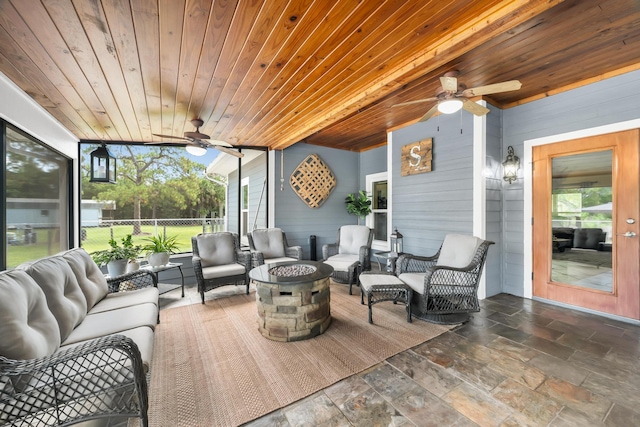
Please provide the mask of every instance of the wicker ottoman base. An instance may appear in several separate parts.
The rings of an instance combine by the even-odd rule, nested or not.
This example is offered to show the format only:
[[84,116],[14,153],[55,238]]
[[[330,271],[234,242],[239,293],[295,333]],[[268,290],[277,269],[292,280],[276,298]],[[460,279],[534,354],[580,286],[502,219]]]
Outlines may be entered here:
[[411,302],[413,290],[393,274],[381,272],[364,272],[359,277],[361,292],[361,304],[364,304],[364,296],[367,295],[367,303],[369,311],[369,323],[372,323],[372,305],[385,301],[391,301],[395,304],[399,301],[405,303],[407,314],[407,322],[411,322],[412,311],[411,310]]

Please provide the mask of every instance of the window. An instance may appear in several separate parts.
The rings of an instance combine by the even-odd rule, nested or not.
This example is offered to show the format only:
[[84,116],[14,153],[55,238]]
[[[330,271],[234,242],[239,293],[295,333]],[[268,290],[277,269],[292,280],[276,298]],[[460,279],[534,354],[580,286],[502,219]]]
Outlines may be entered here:
[[56,253],[69,248],[69,211],[70,199],[69,188],[71,164],[70,160],[9,125],[6,126],[5,162],[4,169],[6,198],[4,202],[5,234],[6,243],[5,259],[1,260],[2,268],[11,268],[25,262]]
[[249,244],[246,235],[249,230],[249,177],[244,177],[241,182],[241,194],[242,198],[241,203],[241,225],[240,234],[243,244]]
[[374,229],[374,239],[372,245],[372,249],[385,250],[389,250],[388,235],[388,223],[389,221],[387,209],[388,203],[387,180],[387,171],[380,173],[367,175],[366,179],[367,191],[371,196],[372,202],[372,213],[366,218],[366,225]]
[[207,179],[204,173],[205,169],[221,152],[210,148],[204,156],[192,156],[181,146],[153,146],[138,144],[108,144],[109,149],[117,159],[117,179],[115,184],[89,182],[89,153],[98,147],[98,143],[81,143],[82,161],[81,245],[89,252],[105,248],[111,238],[118,241],[128,234],[132,235],[134,244],[145,244],[145,238],[154,235],[176,236],[180,252],[191,252],[191,237],[206,231],[217,231],[225,229],[226,190],[224,181]]

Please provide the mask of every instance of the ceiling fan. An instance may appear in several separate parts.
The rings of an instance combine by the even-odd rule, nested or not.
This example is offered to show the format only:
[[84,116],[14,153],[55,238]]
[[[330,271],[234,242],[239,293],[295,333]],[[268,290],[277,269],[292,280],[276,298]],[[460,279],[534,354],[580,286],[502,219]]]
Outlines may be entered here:
[[[182,143],[186,148],[189,153],[198,156],[204,155],[207,148],[214,148],[224,153],[240,158],[241,158],[245,155],[238,151],[234,150],[232,145],[224,141],[210,139],[209,135],[200,132],[199,129],[204,123],[200,118],[191,120],[192,125],[197,128],[195,132],[184,132],[184,137],[158,134],[152,134],[156,136],[163,138],[180,139],[188,142]],[[150,142],[146,144],[163,144],[166,142]]]
[[426,121],[430,118],[438,111],[445,114],[450,114],[458,111],[462,108],[478,116],[485,115],[491,110],[470,100],[472,97],[517,90],[521,88],[521,83],[517,80],[508,81],[482,86],[471,88],[467,88],[464,84],[458,83],[457,77],[460,71],[455,70],[446,73],[440,78],[441,86],[433,97],[411,101],[393,105],[392,107],[403,106],[419,103],[438,101],[419,121],[422,122]]

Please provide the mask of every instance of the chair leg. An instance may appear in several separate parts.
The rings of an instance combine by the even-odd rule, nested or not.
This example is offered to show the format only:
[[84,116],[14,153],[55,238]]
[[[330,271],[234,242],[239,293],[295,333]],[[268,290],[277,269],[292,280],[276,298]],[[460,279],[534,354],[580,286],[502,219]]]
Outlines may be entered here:
[[361,297],[361,305],[364,305],[364,291],[361,285],[360,289]]
[[200,292],[201,296],[202,304],[205,304],[205,301],[204,292]]
[[412,293],[413,293],[412,289],[407,289],[405,294],[406,296],[406,302],[407,318],[407,322],[412,323],[411,311],[411,307]]
[[368,303],[368,321],[371,325],[373,323],[372,320],[372,303],[371,305],[372,294],[370,291],[367,295]]

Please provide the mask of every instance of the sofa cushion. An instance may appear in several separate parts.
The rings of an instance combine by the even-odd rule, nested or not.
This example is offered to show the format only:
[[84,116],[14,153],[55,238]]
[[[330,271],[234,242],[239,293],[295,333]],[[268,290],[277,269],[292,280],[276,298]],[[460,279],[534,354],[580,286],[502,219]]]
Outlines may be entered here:
[[44,292],[49,309],[56,318],[60,331],[61,340],[64,341],[71,332],[84,318],[87,312],[87,301],[69,264],[61,256],[51,256],[21,265],[17,268],[23,269],[32,277]]
[[55,317],[48,308],[45,294],[32,277],[24,271],[15,269],[0,272],[0,355],[12,359],[20,360],[44,357],[55,352],[60,347],[60,330]]
[[468,266],[472,261],[479,247],[483,240],[474,236],[457,234],[447,234],[441,248],[439,257],[436,265],[441,266],[446,266],[456,268],[463,268]]
[[278,257],[274,258],[264,259],[264,264],[273,264],[283,262],[288,262],[295,261],[299,260],[297,258],[287,257]]
[[216,266],[235,263],[236,257],[235,236],[231,233],[212,233],[210,234],[201,234],[196,237],[197,241],[198,253],[203,267]]
[[158,288],[152,287],[139,289],[130,291],[112,293],[108,294],[105,298],[98,302],[89,312],[90,314],[108,311],[121,308],[147,303],[151,303],[158,306],[159,293]]
[[120,332],[140,327],[146,326],[154,330],[158,317],[158,306],[149,303],[102,312],[88,314],[83,321],[62,343],[63,346],[108,335],[116,334]]
[[263,254],[264,259],[284,257],[285,253],[283,234],[282,230],[278,228],[273,228],[269,229],[260,229],[254,230],[251,234],[255,249]]
[[359,254],[360,248],[363,246],[368,246],[370,233],[369,227],[356,225],[345,225],[340,227],[339,245],[338,252],[341,254]]
[[606,236],[601,228],[583,228],[581,229],[576,229],[574,234],[573,243],[573,247],[577,248],[590,249],[598,249],[598,245],[600,242],[604,242]]
[[80,248],[76,248],[61,253],[60,255],[65,259],[73,271],[84,294],[87,304],[87,310],[90,310],[96,303],[104,298],[108,292],[108,287],[106,279],[98,266],[84,249]]

